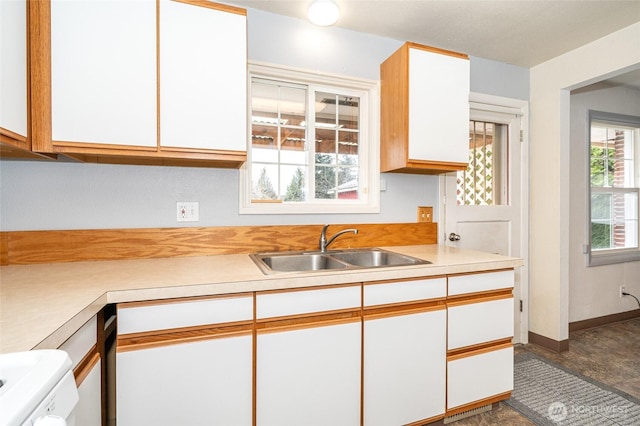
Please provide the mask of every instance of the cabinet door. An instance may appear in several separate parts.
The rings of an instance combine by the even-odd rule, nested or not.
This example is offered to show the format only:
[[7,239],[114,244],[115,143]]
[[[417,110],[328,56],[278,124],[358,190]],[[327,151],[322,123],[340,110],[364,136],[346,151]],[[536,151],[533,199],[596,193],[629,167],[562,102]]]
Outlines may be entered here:
[[197,5],[161,0],[160,8],[160,141],[163,148],[167,147],[246,151],[247,141],[246,103],[247,83],[246,12],[240,9],[202,2]]
[[75,424],[85,426],[100,426],[102,422],[101,409],[102,411],[101,382],[101,363],[99,360],[90,370],[86,376],[78,386],[79,401],[75,409]]
[[26,0],[0,2],[0,40],[2,40],[2,49],[0,49],[0,99],[0,129],[3,135],[9,135],[13,139],[17,139],[24,142],[27,136],[27,29],[26,25],[27,19]]
[[435,311],[389,317],[371,320],[365,317],[364,326],[364,422],[365,426],[378,425],[394,425],[407,424],[445,414],[445,387],[446,353],[445,344],[446,317],[444,308]]
[[252,336],[248,334],[243,336],[223,337],[198,342],[174,344],[147,349],[117,352],[117,419],[120,426],[152,425],[156,426],[195,425],[207,424],[216,425],[252,425]]
[[420,160],[441,162],[468,163],[469,113],[469,97],[470,77],[469,60],[453,56],[415,48],[409,48],[409,143],[408,156],[410,160]]
[[102,380],[100,356],[97,351],[97,317],[94,316],[58,348],[64,350],[70,357],[79,395],[79,400],[75,410],[76,425],[86,426],[100,426],[102,421],[102,407],[101,384]]
[[360,424],[360,405],[361,341],[361,323],[359,321],[334,325],[308,325],[304,328],[293,330],[260,332],[257,337],[256,382],[257,424],[261,426],[301,425],[310,426],[343,426]]
[[504,394],[513,390],[513,346],[500,347],[487,351],[481,351],[467,354],[448,360],[447,367],[447,408],[450,409],[458,407],[498,395]]
[[156,46],[156,4],[152,1],[118,0],[96,0],[76,1],[52,0],[51,5],[51,70],[52,136],[54,142],[78,142],[153,147],[157,146]]

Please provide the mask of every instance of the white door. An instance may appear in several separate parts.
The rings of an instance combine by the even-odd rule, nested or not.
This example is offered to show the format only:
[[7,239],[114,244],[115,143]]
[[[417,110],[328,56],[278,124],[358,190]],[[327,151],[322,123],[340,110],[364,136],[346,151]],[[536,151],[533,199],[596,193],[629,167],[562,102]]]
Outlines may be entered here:
[[[527,134],[523,125],[526,121],[527,103],[523,101],[473,94],[470,97],[470,165],[466,172],[452,173],[443,176],[444,193],[442,209],[444,221],[442,241],[449,246],[488,252],[523,258],[526,263],[528,238],[527,229],[527,198],[528,194],[527,179],[527,150],[523,148],[524,142],[520,137]],[[514,343],[527,342],[526,331],[528,327],[525,316],[520,310],[520,300],[526,300],[526,281],[527,273],[526,266],[517,270],[514,291]]]

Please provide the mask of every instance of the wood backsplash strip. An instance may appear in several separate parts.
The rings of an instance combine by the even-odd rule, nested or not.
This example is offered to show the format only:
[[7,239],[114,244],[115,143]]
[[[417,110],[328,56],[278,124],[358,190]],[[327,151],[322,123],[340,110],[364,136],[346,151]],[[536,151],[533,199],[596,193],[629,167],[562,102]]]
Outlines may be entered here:
[[[5,265],[15,265],[102,260],[113,260],[252,253],[259,251],[316,250],[322,225],[292,225],[283,226],[196,227],[86,230],[38,231],[18,231],[0,232],[0,264]],[[348,234],[342,235],[332,244],[332,248],[349,248],[422,244],[437,244],[437,223],[389,223],[383,224],[337,224],[330,227],[328,233],[329,237],[338,231],[348,228],[358,228],[358,235]]]

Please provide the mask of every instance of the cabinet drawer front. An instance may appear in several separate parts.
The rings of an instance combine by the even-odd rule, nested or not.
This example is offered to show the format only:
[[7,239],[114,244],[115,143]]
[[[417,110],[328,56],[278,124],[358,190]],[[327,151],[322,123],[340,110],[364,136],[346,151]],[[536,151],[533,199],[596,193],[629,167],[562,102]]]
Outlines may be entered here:
[[402,282],[398,282],[364,285],[364,306],[371,306],[414,301],[442,298],[446,297],[446,278],[436,278]]
[[514,299],[510,298],[478,303],[472,303],[458,306],[448,307],[447,311],[448,319],[448,350],[511,337],[514,331]]
[[447,362],[447,408],[450,409],[513,390],[513,347],[506,348],[454,360]]
[[68,353],[68,354],[72,362],[72,369],[74,369],[80,362],[92,349],[97,343],[97,318],[94,316],[66,341],[58,348]]
[[361,301],[361,286],[353,286],[339,287],[324,289],[267,293],[258,293],[256,296],[256,318],[259,319],[304,314],[355,308],[360,307]]
[[514,284],[514,270],[503,271],[453,276],[448,278],[448,296],[456,295],[494,290],[498,289],[513,288]]
[[253,298],[248,295],[239,297],[227,297],[203,300],[190,300],[182,302],[174,302],[127,307],[127,305],[118,305],[118,335],[133,333],[224,323],[249,320],[253,320]]

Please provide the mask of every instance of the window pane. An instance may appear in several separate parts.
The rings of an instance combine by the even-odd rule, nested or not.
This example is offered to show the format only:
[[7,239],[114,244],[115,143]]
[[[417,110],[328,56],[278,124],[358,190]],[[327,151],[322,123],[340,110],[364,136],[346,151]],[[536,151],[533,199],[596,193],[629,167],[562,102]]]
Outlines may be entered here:
[[591,216],[592,250],[623,248],[638,248],[638,191],[631,192],[593,192],[591,198]]
[[275,177],[277,185],[278,165],[252,164],[252,200],[277,200],[278,198],[273,180]]
[[338,122],[341,128],[346,129],[359,130],[359,98],[355,97],[339,96],[338,99],[339,104],[338,111]]
[[338,134],[339,141],[338,144],[338,152],[341,154],[347,154],[357,156],[358,152],[358,142],[359,133],[355,132],[343,131],[339,131]]
[[[316,130],[315,159],[316,164],[315,183],[315,197],[321,199],[357,199],[359,194],[358,181],[359,125],[359,98],[322,92],[316,92],[316,109],[315,126]],[[345,167],[334,167],[338,164]]]
[[283,190],[283,201],[288,202],[301,202],[306,201],[306,184],[307,176],[306,178],[307,169],[306,167],[294,166],[285,166],[287,165],[281,167],[282,174],[283,178],[282,181],[286,186]]
[[321,163],[317,163],[315,170],[315,197],[319,199],[326,199],[337,198],[337,193],[336,188],[338,184],[335,167],[330,165],[326,166]]
[[507,167],[508,149],[508,125],[472,120],[469,124],[469,163],[466,171],[458,172],[457,179],[457,205],[500,205],[507,204],[508,200],[506,196],[508,181]]
[[591,125],[590,158],[590,165],[591,185],[601,187],[632,188],[635,184],[635,176],[633,163],[634,148],[633,131],[602,123],[597,123]]
[[[336,149],[336,130],[331,130],[319,128],[316,128],[316,153],[328,154],[335,157]],[[335,162],[335,160],[332,161]]]

